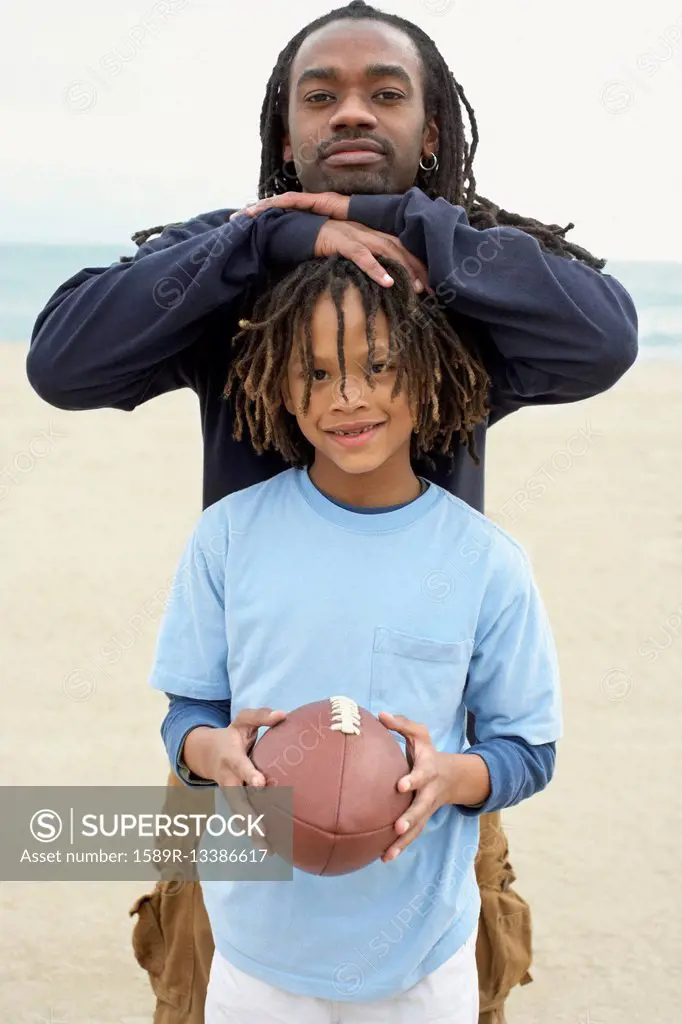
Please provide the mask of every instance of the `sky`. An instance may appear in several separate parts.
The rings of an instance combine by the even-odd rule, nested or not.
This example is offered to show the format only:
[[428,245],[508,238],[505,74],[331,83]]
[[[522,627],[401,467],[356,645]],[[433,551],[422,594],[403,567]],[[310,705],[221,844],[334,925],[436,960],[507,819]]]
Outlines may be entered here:
[[[312,1],[252,0],[118,0],[104,5],[87,0],[65,0],[39,6],[21,0],[4,0],[1,20],[4,45],[0,73],[0,242],[125,242],[136,229],[187,219],[204,210],[243,205],[256,197],[260,147],[258,124],[265,85],[279,52],[294,32],[335,5]],[[475,107],[481,139],[475,167],[479,192],[507,209],[553,223],[576,223],[571,238],[608,259],[682,260],[682,145],[679,132],[682,101],[682,0],[571,0],[382,0],[377,6],[415,22],[433,38]]]

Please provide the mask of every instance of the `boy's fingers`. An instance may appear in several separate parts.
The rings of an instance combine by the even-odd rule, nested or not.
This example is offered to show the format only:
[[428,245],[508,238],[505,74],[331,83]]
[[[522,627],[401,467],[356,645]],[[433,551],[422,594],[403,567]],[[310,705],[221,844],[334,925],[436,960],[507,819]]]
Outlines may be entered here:
[[[248,796],[248,788],[240,784],[236,785],[225,783],[221,788],[223,796],[229,807],[231,814],[241,815],[245,821],[258,819],[259,815],[250,802]],[[253,846],[268,853],[272,852],[266,840],[267,832],[263,821],[259,821],[258,828],[263,832],[261,836],[255,828],[248,833],[248,837]]]
[[[231,771],[222,772],[217,780],[218,785],[231,808],[237,813],[253,813],[253,809],[248,800],[247,791],[239,775]],[[252,773],[254,771],[253,766],[251,766]]]
[[266,785],[266,780],[263,774],[257,769],[253,763],[245,753],[241,751],[232,751],[230,758],[230,768],[235,777],[235,781],[234,785],[246,785],[256,787],[262,787]]
[[381,859],[386,863],[395,859],[399,854],[417,838],[424,828],[427,819],[423,819],[414,823],[406,832],[404,832],[401,836],[386,852]]
[[412,828],[421,822],[421,827],[435,811],[434,800],[431,794],[423,791],[415,798],[410,806],[399,819],[395,822],[395,829],[398,834],[402,836],[408,835]]
[[380,711],[378,717],[383,724],[407,738],[417,741],[421,740],[426,742],[430,742],[430,735],[426,726],[408,719],[404,716],[383,711]]
[[286,718],[286,712],[282,710],[275,710],[264,707],[255,709],[242,709],[231,724],[236,728],[244,727],[249,728],[257,728],[274,725]]
[[422,789],[432,781],[434,777],[434,773],[432,768],[424,768],[416,767],[407,775],[402,777],[398,782],[397,787],[400,792],[418,791]]

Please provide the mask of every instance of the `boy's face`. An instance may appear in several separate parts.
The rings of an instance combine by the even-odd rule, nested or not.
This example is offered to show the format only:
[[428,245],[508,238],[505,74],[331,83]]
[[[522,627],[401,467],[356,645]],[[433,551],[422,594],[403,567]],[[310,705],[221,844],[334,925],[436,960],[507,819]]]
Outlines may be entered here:
[[[360,296],[355,286],[348,286],[343,299],[344,325],[344,353],[346,368],[345,398],[341,389],[342,380],[337,351],[337,315],[333,300],[327,292],[317,303],[312,320],[313,380],[309,409],[304,415],[301,408],[305,385],[305,375],[295,345],[290,357],[283,395],[287,410],[296,416],[300,430],[316,450],[316,463],[325,459],[346,474],[370,473],[392,461],[400,473],[409,467],[411,436],[414,424],[404,383],[399,394],[391,400],[396,373],[386,362],[389,348],[389,325],[382,311],[377,312],[375,331],[375,350],[371,367],[367,367],[368,351],[365,314]],[[372,389],[367,382],[368,371],[377,385]]]

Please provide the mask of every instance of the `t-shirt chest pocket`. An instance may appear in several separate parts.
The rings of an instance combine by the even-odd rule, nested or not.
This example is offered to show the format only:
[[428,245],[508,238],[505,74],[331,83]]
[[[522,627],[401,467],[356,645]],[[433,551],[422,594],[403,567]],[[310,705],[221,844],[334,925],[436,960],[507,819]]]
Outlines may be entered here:
[[473,649],[473,639],[454,642],[444,642],[414,636],[383,627],[377,627],[375,631],[371,670],[370,709],[374,715],[383,710],[402,715],[428,726],[431,731],[443,732],[451,727],[461,702]]

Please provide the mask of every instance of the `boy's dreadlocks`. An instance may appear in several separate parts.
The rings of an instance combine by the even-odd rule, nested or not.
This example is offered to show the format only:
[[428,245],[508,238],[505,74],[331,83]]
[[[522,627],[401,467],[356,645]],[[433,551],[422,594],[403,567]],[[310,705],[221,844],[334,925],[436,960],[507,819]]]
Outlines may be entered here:
[[316,303],[325,292],[332,295],[338,319],[337,348],[340,371],[340,391],[345,396],[346,372],[343,344],[344,333],[343,298],[349,286],[358,289],[367,324],[368,359],[364,377],[369,387],[377,386],[370,370],[374,360],[377,312],[384,312],[390,328],[389,363],[397,370],[393,398],[405,387],[415,421],[412,455],[428,462],[428,452],[451,454],[455,434],[478,465],[474,444],[474,428],[486,418],[489,377],[469,344],[465,345],[436,304],[416,297],[405,269],[393,260],[379,259],[396,281],[390,289],[379,286],[351,262],[337,255],[303,262],[256,301],[251,320],[239,322],[242,329],[232,341],[241,347],[232,365],[224,394],[234,401],[235,439],[242,440],[246,426],[256,452],[274,448],[291,464],[300,467],[310,464],[312,448],[283,404],[282,391],[292,347],[296,345],[305,376],[303,411],[308,410],[313,382],[312,322]]

